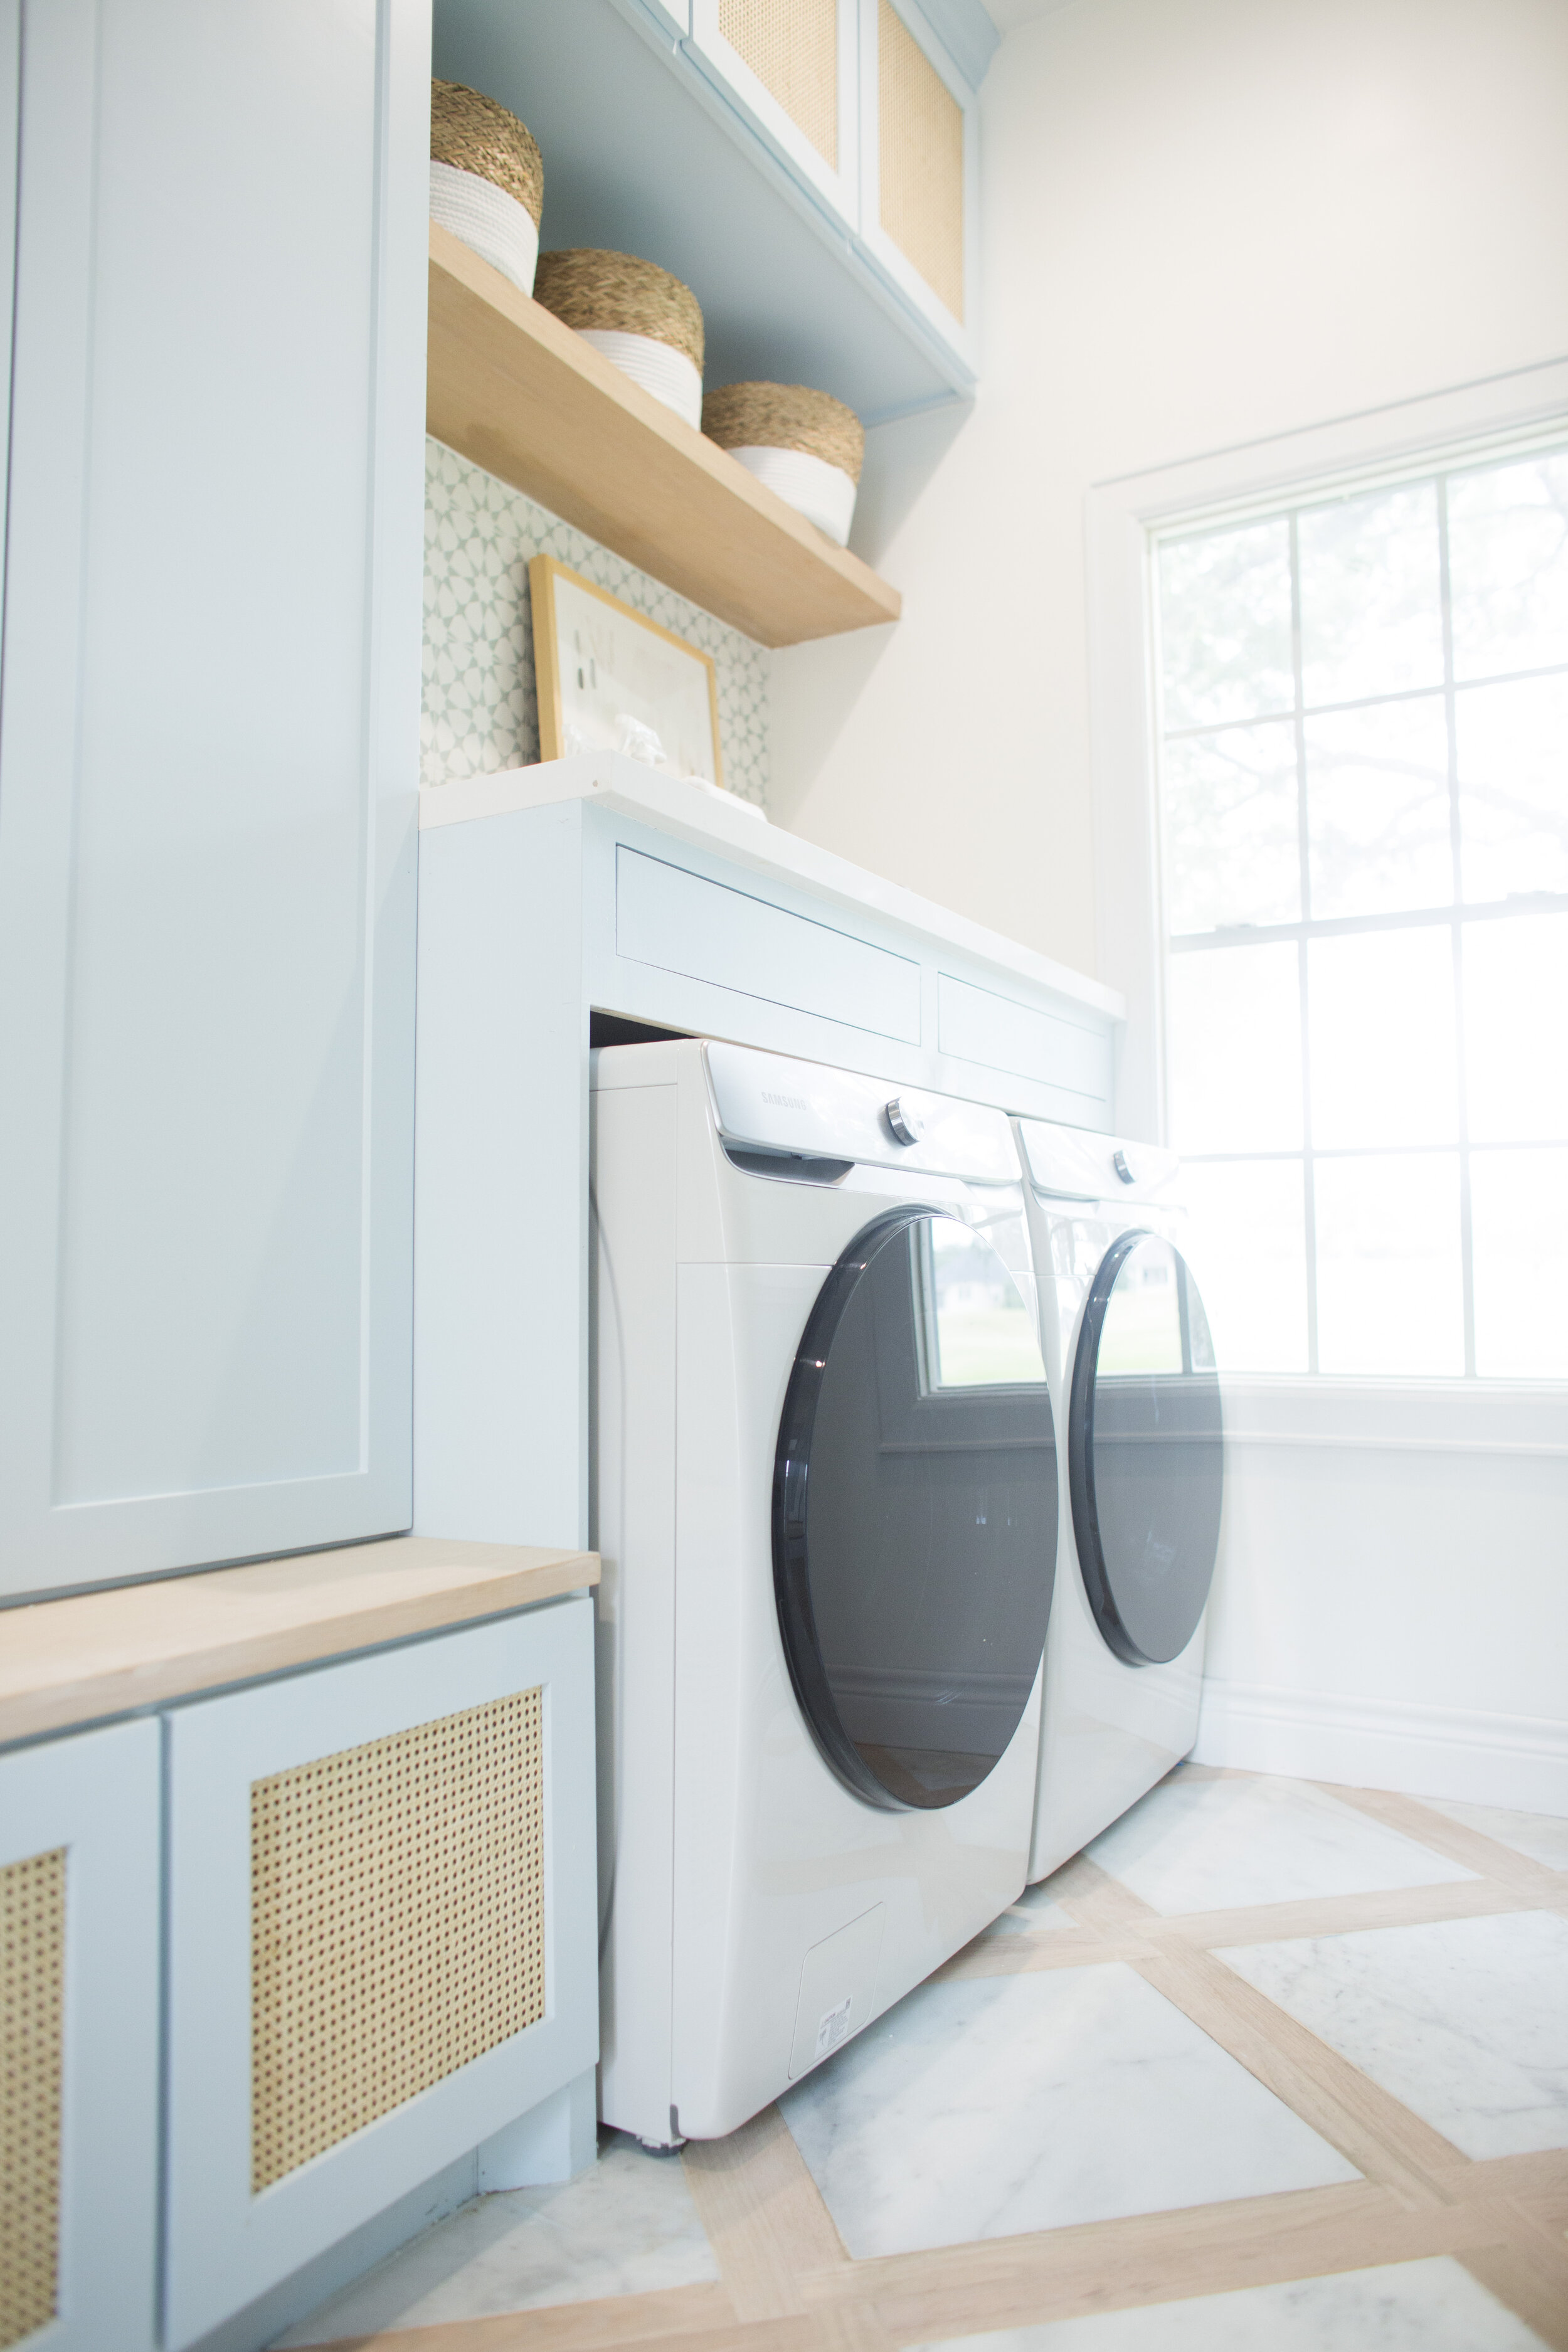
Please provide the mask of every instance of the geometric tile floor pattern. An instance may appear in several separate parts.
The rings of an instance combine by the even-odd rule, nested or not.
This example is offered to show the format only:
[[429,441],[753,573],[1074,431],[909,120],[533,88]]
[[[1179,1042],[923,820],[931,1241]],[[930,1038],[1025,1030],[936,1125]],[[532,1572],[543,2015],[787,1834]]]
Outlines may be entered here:
[[597,2165],[568,2184],[479,2199],[370,2272],[279,2341],[373,2352],[604,2352],[640,2346],[715,2352],[1568,2352],[1568,1857],[1561,1824],[1523,1815],[1187,1767],[794,2091],[733,2136],[662,2160],[610,2134]]

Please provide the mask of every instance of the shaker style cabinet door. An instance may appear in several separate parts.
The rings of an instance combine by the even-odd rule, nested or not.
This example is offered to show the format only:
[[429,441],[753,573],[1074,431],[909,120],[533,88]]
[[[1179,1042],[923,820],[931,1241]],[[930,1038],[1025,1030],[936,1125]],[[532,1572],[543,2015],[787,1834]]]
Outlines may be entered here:
[[0,1756],[0,2084],[4,2084],[5,2151],[0,2199],[0,2346],[53,2352],[150,2352],[154,2340],[160,1975],[160,1729],[145,1720]]
[[857,0],[691,0],[690,55],[764,142],[853,230],[859,210]]
[[0,1591],[39,1591],[392,1532],[409,1525],[414,930],[423,468],[428,1],[23,0],[14,375],[0,766]]
[[860,235],[863,245],[889,279],[971,371],[978,368],[978,100],[915,0],[858,0],[860,25]]
[[182,1708],[169,1717],[167,2352],[179,2352],[395,2200],[594,2067],[598,2027],[592,1602],[577,1595],[503,1620]]

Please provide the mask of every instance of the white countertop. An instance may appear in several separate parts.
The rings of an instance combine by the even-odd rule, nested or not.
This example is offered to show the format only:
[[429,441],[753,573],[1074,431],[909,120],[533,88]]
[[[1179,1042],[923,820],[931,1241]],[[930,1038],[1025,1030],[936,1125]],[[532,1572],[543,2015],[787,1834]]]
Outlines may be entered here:
[[677,781],[620,753],[584,754],[420,790],[421,831],[576,799],[594,803],[759,873],[785,878],[824,900],[852,911],[861,908],[961,950],[1001,973],[1018,976],[1117,1022],[1126,1018],[1122,994],[776,826],[729,794],[721,796],[700,783]]

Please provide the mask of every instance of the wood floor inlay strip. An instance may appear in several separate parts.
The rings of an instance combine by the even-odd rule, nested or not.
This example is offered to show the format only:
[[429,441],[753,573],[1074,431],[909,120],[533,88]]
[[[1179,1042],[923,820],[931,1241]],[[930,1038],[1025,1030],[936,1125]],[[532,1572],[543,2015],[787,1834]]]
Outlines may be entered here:
[[872,2293],[889,2333],[900,2344],[1025,2326],[1445,2253],[1466,2252],[1501,2243],[1501,2225],[1493,2208],[1403,2207],[1387,2189],[1355,2184],[1097,2224],[856,2264],[851,2283],[809,2281],[813,2294]]
[[1568,1874],[1554,1871],[1506,1844],[1423,1803],[1419,1799],[1394,1792],[1315,1783],[1322,1791],[1423,1845],[1531,1899],[1516,1907],[1533,1907],[1537,1900],[1552,1905],[1568,1889]]
[[[720,2284],[654,2290],[637,2294],[358,2335],[312,2347],[312,2352],[609,2352],[609,2347],[698,2343],[735,2326],[731,2298]],[[748,2335],[746,2342],[765,2352],[761,2340]]]
[[1090,1859],[1087,1853],[1079,1853],[1047,1882],[1054,1896],[1077,1920],[1106,1936],[1125,1938],[1146,1932],[1162,1916]]
[[934,1974],[935,1982],[1094,1966],[1120,1960],[1128,1961],[1155,1957],[1157,1947],[1146,1938],[1114,1940],[1086,1932],[1079,1937],[1065,1931],[982,1938],[961,1951]]
[[1175,1915],[1162,1921],[1161,1935],[1213,1948],[1222,1947],[1347,1934],[1383,1927],[1411,1926],[1515,1913],[1521,1908],[1519,1892],[1492,1879],[1304,1899],[1231,1911]]
[[1454,2176],[1454,2193],[1492,2198],[1528,2200],[1568,2205],[1568,2147],[1463,2161]]
[[776,2105],[722,2140],[688,2142],[681,2157],[692,2195],[738,2317],[744,2321],[796,2315],[805,2309],[799,2283],[803,2273],[847,2267],[849,2259],[830,2214]]
[[1002,1975],[1149,1958],[1173,1944],[1213,1949],[1518,1913],[1523,1907],[1517,1891],[1490,1881],[1469,1881],[1421,1887],[1312,1898],[1237,1910],[1166,1916],[1145,1912],[1137,1933],[1089,1927],[981,1936],[937,1971],[937,1980]]
[[1568,2352],[1568,2245],[1552,2249],[1542,2242],[1521,2242],[1516,2240],[1500,2245],[1478,2248],[1462,2253],[1459,2258],[1473,2276],[1557,2352]]
[[1371,2179],[1390,2187],[1406,2202],[1426,2203],[1438,2197],[1437,2179],[1466,2159],[1455,2146],[1206,1951],[1171,1944],[1153,1960],[1137,1964],[1138,1971]]
[[[1462,1882],[1204,1913],[1162,1916],[1086,1855],[1077,1857],[1052,1878],[1048,1890],[1076,1925],[983,1935],[938,1972],[946,1979],[1125,1963],[1359,2168],[1355,2182],[852,2261],[779,2108],[771,2107],[724,2141],[689,2143],[681,2161],[721,2275],[720,2283],[340,2339],[336,2352],[897,2352],[912,2345],[1443,2255],[1452,2255],[1556,2352],[1568,2351],[1568,2147],[1474,2161],[1224,1963],[1224,1948],[1568,1907],[1568,1873],[1554,1872],[1407,1797],[1322,1785],[1327,1794],[1481,1874]],[[1200,1768],[1185,1777],[1249,1778],[1225,1768]]]

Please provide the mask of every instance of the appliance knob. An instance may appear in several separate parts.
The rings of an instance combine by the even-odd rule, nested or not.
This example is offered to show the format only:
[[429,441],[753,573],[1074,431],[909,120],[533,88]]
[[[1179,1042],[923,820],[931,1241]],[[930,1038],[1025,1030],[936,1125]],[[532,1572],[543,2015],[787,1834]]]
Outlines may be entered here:
[[922,1139],[925,1130],[925,1118],[914,1106],[900,1097],[895,1097],[886,1104],[885,1114],[889,1127],[895,1139],[908,1147],[917,1144]]
[[1118,1149],[1113,1156],[1113,1167],[1118,1177],[1125,1184],[1131,1185],[1137,1181],[1137,1172],[1131,1163],[1125,1151]]

